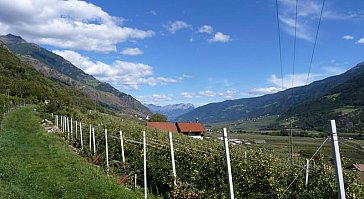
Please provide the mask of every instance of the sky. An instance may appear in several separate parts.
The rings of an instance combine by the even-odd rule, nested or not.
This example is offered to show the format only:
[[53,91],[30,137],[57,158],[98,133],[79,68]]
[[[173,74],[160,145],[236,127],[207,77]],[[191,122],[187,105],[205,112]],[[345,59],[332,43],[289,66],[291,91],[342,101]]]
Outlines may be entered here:
[[[295,86],[299,86],[344,72],[364,60],[364,0],[326,0],[311,69],[308,76],[309,67],[323,0],[298,0],[297,11],[295,63],[293,64],[294,53],[296,0],[278,0],[278,21],[275,0],[226,1],[196,0],[173,1],[149,0],[100,0],[82,1],[72,0],[68,1],[58,0],[0,0],[0,34],[4,35],[10,33],[21,36],[26,40],[37,44],[65,58],[84,71],[147,104],[163,105],[181,103],[190,103],[199,106],[209,103],[241,98],[253,97],[277,92]],[[279,54],[278,23],[279,21],[282,53],[282,74]]]

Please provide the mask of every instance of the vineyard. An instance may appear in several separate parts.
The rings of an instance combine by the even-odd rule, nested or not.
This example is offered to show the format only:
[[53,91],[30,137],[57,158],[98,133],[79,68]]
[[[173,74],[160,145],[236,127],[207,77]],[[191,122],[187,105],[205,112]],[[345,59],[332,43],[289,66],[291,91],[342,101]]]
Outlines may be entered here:
[[[201,140],[194,139],[178,134],[173,134],[173,140],[176,169],[176,186],[174,183],[168,134],[154,129],[146,129],[147,186],[149,191],[167,198],[229,198],[229,191],[224,150],[224,145],[216,141],[207,139]],[[292,162],[288,159],[286,154],[273,152],[266,149],[255,149],[238,145],[230,145],[230,154],[235,198],[337,198],[337,188],[334,167],[331,162],[323,159],[319,152],[310,160],[309,175],[309,183],[305,186],[305,159],[299,158]],[[135,120],[125,117],[120,117],[94,112],[86,114],[73,110],[64,110],[52,115],[44,111],[42,116],[54,122],[57,117],[62,115],[72,119],[71,133],[66,129],[59,135],[64,137],[65,141],[79,150],[80,154],[101,167],[110,175],[117,175],[123,177],[130,174],[137,174],[137,185],[144,187],[143,174],[143,141],[142,132],[147,127]],[[345,170],[344,175],[345,188],[347,198],[364,198],[364,187],[357,177],[357,173]],[[105,152],[105,128],[108,132],[108,160],[110,167],[108,167]],[[125,158],[123,163],[120,135],[120,129],[123,133],[123,142]],[[95,147],[92,142],[90,127],[95,129]],[[123,183],[132,185],[134,180],[130,178]],[[80,133],[80,122],[82,126],[82,147]],[[79,123],[76,134],[75,120]],[[63,124],[58,120],[59,125]]]

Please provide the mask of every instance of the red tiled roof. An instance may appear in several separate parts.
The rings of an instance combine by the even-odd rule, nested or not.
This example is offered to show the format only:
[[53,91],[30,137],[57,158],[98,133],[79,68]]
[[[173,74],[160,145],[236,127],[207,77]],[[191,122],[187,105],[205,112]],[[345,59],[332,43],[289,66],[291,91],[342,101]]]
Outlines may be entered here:
[[354,167],[359,171],[364,172],[364,164],[353,164]]
[[179,132],[183,133],[194,132],[204,132],[206,131],[204,127],[201,123],[191,123],[177,122],[176,125],[179,131]]
[[176,128],[175,124],[168,122],[147,122],[147,127],[159,129],[163,131],[169,132],[173,132],[175,133],[177,132],[177,128]]

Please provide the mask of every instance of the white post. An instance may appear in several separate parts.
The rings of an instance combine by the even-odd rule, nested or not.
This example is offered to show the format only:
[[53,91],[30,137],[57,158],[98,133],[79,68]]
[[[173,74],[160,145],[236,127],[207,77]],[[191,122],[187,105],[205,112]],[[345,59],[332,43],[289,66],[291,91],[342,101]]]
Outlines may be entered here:
[[146,133],[144,129],[143,132],[143,151],[144,155],[143,153],[144,163],[144,198],[147,199],[147,161],[146,154],[147,156],[146,151]]
[[75,130],[76,140],[78,137],[78,123],[76,120],[75,123],[76,127],[75,125]]
[[63,116],[61,114],[60,119],[60,123],[61,131],[63,131]]
[[109,167],[108,152],[108,142],[107,129],[105,129],[105,140],[106,154],[106,159],[107,169],[107,173],[109,173]]
[[227,165],[228,177],[229,184],[230,196],[231,199],[235,199],[234,198],[233,184],[232,177],[230,161],[229,147],[228,142],[227,129],[225,128],[223,128],[223,134],[225,149]]
[[[96,129],[92,128],[93,141],[93,145],[94,155],[96,155],[96,150],[95,137],[95,130]],[[106,142],[107,144],[107,141]]]
[[69,123],[69,119],[70,118],[66,117],[66,123],[67,127],[66,125],[67,131],[67,136],[68,142],[70,145],[70,132]]
[[122,160],[124,164],[125,162],[124,147],[123,138],[122,129],[121,131],[120,129],[120,139],[122,154]]
[[73,140],[73,119],[72,117],[70,122],[71,136],[71,140]]
[[92,127],[90,123],[89,130],[89,144],[90,152],[92,152]]
[[83,137],[82,128],[82,124],[80,121],[79,125],[80,127],[80,139],[81,145],[81,149],[83,149]]
[[306,159],[306,173],[305,182],[305,186],[309,185],[308,184],[309,172],[309,164],[310,160],[308,159]]
[[176,183],[176,170],[175,165],[174,152],[173,143],[172,132],[169,132],[169,137],[170,147],[171,153],[172,169],[174,181],[174,186],[178,185]]
[[56,115],[55,120],[55,124],[58,129],[58,115]]
[[67,130],[69,134],[70,132],[70,124],[69,117],[67,117]]
[[341,162],[340,155],[338,140],[335,120],[331,120],[331,125],[332,135],[331,133],[332,145],[334,154],[334,158],[335,164],[336,174],[338,186],[338,198],[340,199],[344,199],[346,198],[345,194],[344,183],[343,179]]

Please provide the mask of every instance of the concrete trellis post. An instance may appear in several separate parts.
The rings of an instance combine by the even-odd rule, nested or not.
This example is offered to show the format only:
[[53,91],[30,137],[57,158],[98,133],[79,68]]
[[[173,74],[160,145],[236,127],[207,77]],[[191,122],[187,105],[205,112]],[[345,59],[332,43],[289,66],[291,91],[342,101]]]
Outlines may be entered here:
[[106,154],[106,159],[107,169],[107,173],[109,173],[109,161],[108,156],[109,158],[108,153],[108,140],[107,129],[105,129],[105,140]]
[[338,138],[336,128],[336,124],[335,120],[331,120],[331,136],[333,151],[335,166],[338,188],[338,198],[342,199],[346,199],[344,184],[342,172],[342,169],[340,155],[338,140]]
[[78,123],[79,122],[75,121],[75,126],[76,124],[75,129],[75,136],[77,140],[78,137]]
[[70,121],[70,125],[71,139],[69,139],[73,141],[73,119],[72,117]]
[[92,152],[92,127],[90,123],[89,128],[89,144],[90,152]]
[[80,139],[81,145],[81,149],[83,149],[83,135],[82,128],[82,124],[80,121],[79,125],[80,127]]
[[305,182],[305,186],[309,185],[308,184],[309,172],[309,164],[310,160],[308,159],[306,159],[306,173]]
[[227,129],[225,128],[223,128],[223,134],[225,149],[227,165],[228,180],[229,184],[230,198],[233,199],[234,199],[233,183],[232,178],[231,168],[230,161],[229,147],[228,142]]
[[169,132],[169,140],[170,144],[171,156],[172,165],[172,169],[174,180],[174,186],[178,185],[176,183],[176,170],[175,165],[174,152],[173,143],[172,132]]
[[120,141],[122,153],[122,160],[124,164],[125,162],[124,147],[123,138],[123,134],[121,129],[120,131]]
[[96,143],[95,138],[95,130],[93,127],[92,129],[93,143],[93,147],[94,155],[96,155],[96,144],[95,141]]
[[147,199],[147,189],[148,191],[147,186],[147,161],[146,154],[147,156],[146,151],[146,133],[144,129],[143,134],[143,154],[144,170],[144,198]]
[[70,144],[70,130],[69,126],[70,128],[69,119],[67,116],[66,121],[67,126],[66,124],[67,130],[67,134],[68,144]]

